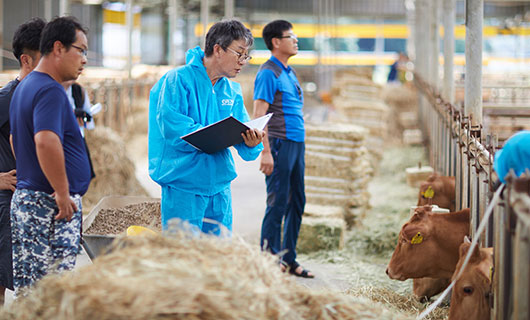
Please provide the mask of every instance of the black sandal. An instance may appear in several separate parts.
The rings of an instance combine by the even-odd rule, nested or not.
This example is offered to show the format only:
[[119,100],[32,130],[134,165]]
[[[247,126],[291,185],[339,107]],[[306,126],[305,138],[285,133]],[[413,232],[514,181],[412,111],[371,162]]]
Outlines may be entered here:
[[301,269],[303,269],[301,273],[296,273],[296,269],[301,265],[297,262],[295,261],[289,265],[289,273],[296,276],[306,278],[313,278],[316,276],[308,274],[310,271],[303,268]]

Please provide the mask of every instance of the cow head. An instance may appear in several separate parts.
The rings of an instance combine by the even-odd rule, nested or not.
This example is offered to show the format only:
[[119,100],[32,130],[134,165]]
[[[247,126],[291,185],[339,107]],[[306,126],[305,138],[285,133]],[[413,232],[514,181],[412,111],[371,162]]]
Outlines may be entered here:
[[387,269],[387,274],[391,279],[404,280],[411,278],[417,278],[426,276],[422,270],[429,269],[431,265],[436,263],[435,255],[437,251],[436,248],[436,243],[432,238],[432,233],[433,227],[429,218],[431,211],[431,206],[424,206],[416,209],[414,214],[407,223],[404,224],[399,234],[398,242]]
[[[480,249],[476,246],[472,254],[469,262],[461,276],[455,283],[452,294],[449,320],[469,320],[490,319],[490,312],[489,299],[491,292],[491,288],[493,269],[492,248]],[[458,273],[461,268],[467,253],[471,245],[469,241],[465,242],[460,245],[459,253],[460,257],[454,275]]]
[[[429,176],[427,180],[421,183],[420,188],[418,195],[418,206],[430,205],[434,204],[442,208],[449,209],[452,213],[455,209],[455,177],[441,176],[435,173]],[[431,200],[425,194],[428,193],[428,190],[433,193]]]
[[431,206],[417,207],[414,214],[408,222],[404,224],[399,234],[397,245],[390,261],[386,272],[391,279],[402,280],[427,277],[440,278],[451,278],[458,259],[458,248],[463,238],[469,231],[469,208],[461,211],[452,213],[431,213]]

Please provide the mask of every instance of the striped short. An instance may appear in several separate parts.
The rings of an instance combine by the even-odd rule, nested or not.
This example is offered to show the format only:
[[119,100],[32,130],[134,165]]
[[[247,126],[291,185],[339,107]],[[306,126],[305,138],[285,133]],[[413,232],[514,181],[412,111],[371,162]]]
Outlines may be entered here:
[[13,259],[13,284],[15,291],[15,295],[24,294],[21,290],[31,287],[38,280],[50,272],[60,272],[73,269],[79,249],[82,218],[81,207],[81,197],[77,195],[71,197],[79,209],[73,215],[69,222],[65,219],[55,220],[55,216],[58,212],[58,208],[54,198],[47,193],[25,189],[17,189],[13,195],[11,205],[11,224]]

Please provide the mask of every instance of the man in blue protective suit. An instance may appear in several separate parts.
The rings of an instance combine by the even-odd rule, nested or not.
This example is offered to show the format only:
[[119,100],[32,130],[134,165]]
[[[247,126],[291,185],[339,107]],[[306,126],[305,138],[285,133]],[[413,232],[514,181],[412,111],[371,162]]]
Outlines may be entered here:
[[[292,29],[292,24],[284,20],[275,20],[266,25],[263,30],[263,38],[268,48],[271,52],[271,58],[261,66],[256,76],[254,92],[254,116],[259,117],[272,111],[273,115],[266,128],[267,134],[263,141],[264,149],[261,156],[260,169],[266,176],[267,192],[267,206],[261,232],[261,247],[275,254],[286,251],[282,258],[282,268],[288,268],[290,273],[297,276],[308,278],[313,278],[314,274],[300,266],[296,260],[296,246],[305,205],[304,177],[305,163],[304,157],[305,149],[305,134],[303,114],[303,94],[295,72],[288,64],[288,59],[298,53],[298,40]],[[281,236],[282,226],[283,219],[283,242]]]
[[494,168],[501,182],[506,183],[505,178],[512,169],[517,177],[521,176],[526,170],[530,170],[530,131],[526,130],[523,130],[511,136],[505,143],[502,149],[495,153]]
[[[149,124],[148,141],[149,173],[152,179],[162,187],[162,198],[161,205],[163,229],[167,229],[169,219],[178,218],[198,228],[203,232],[219,234],[221,225],[232,231],[232,205],[230,183],[236,176],[233,158],[228,148],[213,154],[208,154],[198,150],[180,138],[182,136],[230,116],[244,122],[250,119],[243,103],[242,93],[240,85],[227,79],[235,77],[250,58],[248,51],[253,43],[252,33],[240,22],[233,19],[215,23],[207,33],[204,52],[199,47],[189,50],[186,55],[186,65],[172,70],[163,76],[151,90],[149,108]],[[244,142],[234,146],[242,158],[247,161],[256,160],[263,148],[261,144],[263,133],[255,128],[242,134]]]

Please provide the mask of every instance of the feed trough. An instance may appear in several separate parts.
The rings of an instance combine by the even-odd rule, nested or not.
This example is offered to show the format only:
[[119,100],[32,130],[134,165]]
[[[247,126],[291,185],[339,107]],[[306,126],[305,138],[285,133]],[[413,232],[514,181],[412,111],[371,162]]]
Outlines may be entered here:
[[[103,234],[91,232],[90,228],[100,213],[106,209],[117,209],[124,208],[131,205],[146,203],[160,202],[159,198],[144,197],[136,196],[108,196],[101,199],[96,206],[92,209],[88,215],[83,218],[83,224],[82,243],[90,259],[92,260],[101,254],[105,253],[108,249],[110,245],[120,233],[113,233]],[[131,224],[142,224],[134,222]],[[116,217],[118,220],[120,217]]]

